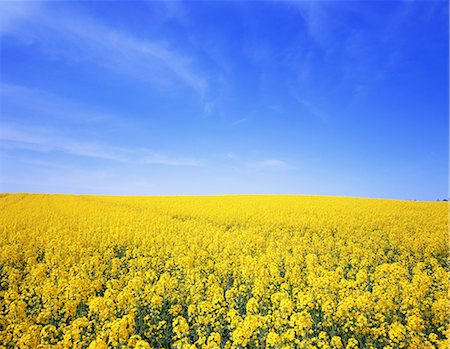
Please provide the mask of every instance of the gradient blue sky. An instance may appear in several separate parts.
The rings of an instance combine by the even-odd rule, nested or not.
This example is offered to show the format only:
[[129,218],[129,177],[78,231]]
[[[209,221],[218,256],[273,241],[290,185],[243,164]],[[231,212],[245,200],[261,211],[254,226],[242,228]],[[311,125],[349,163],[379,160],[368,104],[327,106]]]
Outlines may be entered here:
[[1,2],[0,6],[1,20],[1,55],[0,192],[83,193],[161,195],[248,193],[318,194],[432,200],[448,197],[448,5],[446,1],[217,2],[213,1],[181,2],[73,2]]

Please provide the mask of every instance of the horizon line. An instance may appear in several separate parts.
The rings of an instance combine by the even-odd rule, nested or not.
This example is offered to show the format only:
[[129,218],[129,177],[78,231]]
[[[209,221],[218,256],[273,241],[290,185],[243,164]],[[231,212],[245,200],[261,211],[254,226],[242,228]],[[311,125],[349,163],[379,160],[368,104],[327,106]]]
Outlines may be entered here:
[[340,195],[314,194],[284,193],[238,193],[216,194],[182,194],[178,195],[174,194],[170,194],[166,195],[162,194],[146,195],[124,194],[103,194],[98,193],[94,194],[90,193],[66,193],[60,192],[56,193],[40,192],[0,192],[0,198],[9,195],[50,195],[61,196],[65,195],[74,196],[87,196],[110,197],[120,197],[159,198],[172,198],[195,197],[215,197],[238,196],[287,196],[310,197],[335,198],[358,199],[380,200],[418,202],[443,202],[448,203],[450,198],[445,198],[433,200],[403,199],[388,197],[368,197],[362,196]]

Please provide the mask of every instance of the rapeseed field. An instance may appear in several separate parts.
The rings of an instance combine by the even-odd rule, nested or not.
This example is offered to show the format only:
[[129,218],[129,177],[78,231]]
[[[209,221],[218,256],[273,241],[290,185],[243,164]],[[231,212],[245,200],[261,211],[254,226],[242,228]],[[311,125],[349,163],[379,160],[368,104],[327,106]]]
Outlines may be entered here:
[[329,197],[284,196],[138,197],[3,194],[0,199],[0,348],[190,348],[268,348],[347,349],[448,348],[448,204],[440,202],[420,202]]

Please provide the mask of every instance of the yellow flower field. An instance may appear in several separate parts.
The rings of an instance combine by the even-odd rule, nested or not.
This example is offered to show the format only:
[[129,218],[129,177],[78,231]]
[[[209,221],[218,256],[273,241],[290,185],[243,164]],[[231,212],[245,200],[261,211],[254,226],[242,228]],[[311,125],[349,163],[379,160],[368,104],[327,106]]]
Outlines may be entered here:
[[0,199],[0,348],[212,348],[448,348],[448,204],[440,202],[420,202],[330,197],[284,196],[150,197],[126,197],[50,195],[3,194]]

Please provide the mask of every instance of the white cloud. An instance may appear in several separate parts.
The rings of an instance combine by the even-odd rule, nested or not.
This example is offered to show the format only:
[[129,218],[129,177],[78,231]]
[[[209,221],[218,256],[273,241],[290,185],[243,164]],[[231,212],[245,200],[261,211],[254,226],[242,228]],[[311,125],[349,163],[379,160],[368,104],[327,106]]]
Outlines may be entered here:
[[299,12],[307,28],[309,36],[315,43],[319,47],[323,50],[328,52],[335,43],[333,40],[331,26],[335,24],[332,16],[333,10],[336,11],[335,7],[330,9],[333,4],[323,1],[288,1],[287,4],[296,8]]
[[277,159],[265,159],[259,161],[247,163],[247,167],[251,169],[287,169],[291,167],[284,161]]
[[27,41],[39,44],[46,53],[77,61],[88,60],[105,67],[115,72],[120,72],[151,83],[160,87],[168,87],[176,85],[180,81],[192,89],[203,99],[208,88],[208,79],[194,68],[194,59],[172,47],[169,42],[162,40],[153,40],[143,37],[137,37],[106,25],[96,20],[76,7],[70,12],[55,6],[51,3],[18,3],[5,2],[9,5],[1,5],[0,9],[7,9],[0,19],[5,19],[6,24],[0,27],[0,33],[13,35]]
[[307,100],[298,96],[296,91],[293,90],[295,89],[291,89],[291,94],[297,101],[299,103],[308,110],[309,113],[315,117],[319,119],[324,123],[329,123],[330,119],[329,115],[322,110],[322,108],[320,108],[315,104],[310,101]]
[[243,123],[247,122],[247,118],[243,118],[236,120],[230,125],[235,126],[236,126]]
[[36,12],[40,6],[39,2],[35,1],[0,1],[0,34],[7,34],[12,32],[16,30],[18,23],[28,19],[32,17]]
[[[364,3],[353,1],[287,1],[283,3],[291,7],[298,12],[306,29],[309,40],[302,40],[299,46],[294,48],[291,61],[293,69],[302,85],[296,88],[304,91],[313,90],[316,77],[317,62],[324,57],[329,62],[339,78],[336,83],[353,86],[355,93],[348,92],[350,104],[355,102],[361,95],[360,86],[364,86],[365,94],[389,76],[402,61],[403,51],[402,46],[406,40],[413,40],[412,36],[408,38],[404,25],[410,17],[413,2],[407,1],[398,1],[389,13],[381,15],[379,11],[368,10]],[[352,25],[348,18],[354,18],[359,20],[358,25]],[[313,45],[304,45],[303,42],[309,42]],[[374,31],[375,26],[381,30]]]
[[[102,123],[109,126],[113,124],[117,127],[119,125],[123,125],[125,121],[116,115],[96,110],[91,107],[64,97],[58,96],[47,91],[28,87],[21,85],[0,82],[0,100],[3,105],[8,104],[25,111],[22,115],[27,115],[29,119],[36,119],[41,116],[45,116],[45,120],[63,121],[65,124],[70,123]],[[4,111],[2,117],[4,118],[8,117]],[[10,116],[15,120],[18,116]]]
[[146,148],[126,148],[83,139],[74,139],[50,130],[37,128],[24,130],[14,125],[10,125],[2,124],[0,128],[0,140],[2,140],[3,146],[10,149],[22,149],[37,152],[60,152],[71,155],[95,158],[119,162],[142,164],[150,164],[172,166],[201,166],[201,161],[193,158],[175,157],[171,157]]
[[95,170],[90,170],[78,168],[57,168],[53,166],[47,166],[30,162],[24,166],[33,169],[33,177],[26,176],[23,174],[0,173],[0,191],[17,191],[55,193],[88,194],[131,195],[150,195],[154,194],[158,187],[154,181],[146,176],[136,176],[124,173],[117,173],[113,171]]
[[157,164],[171,166],[201,166],[202,162],[200,160],[192,158],[172,158],[165,155],[160,154],[151,152],[151,153],[142,157],[141,163],[146,164]]

